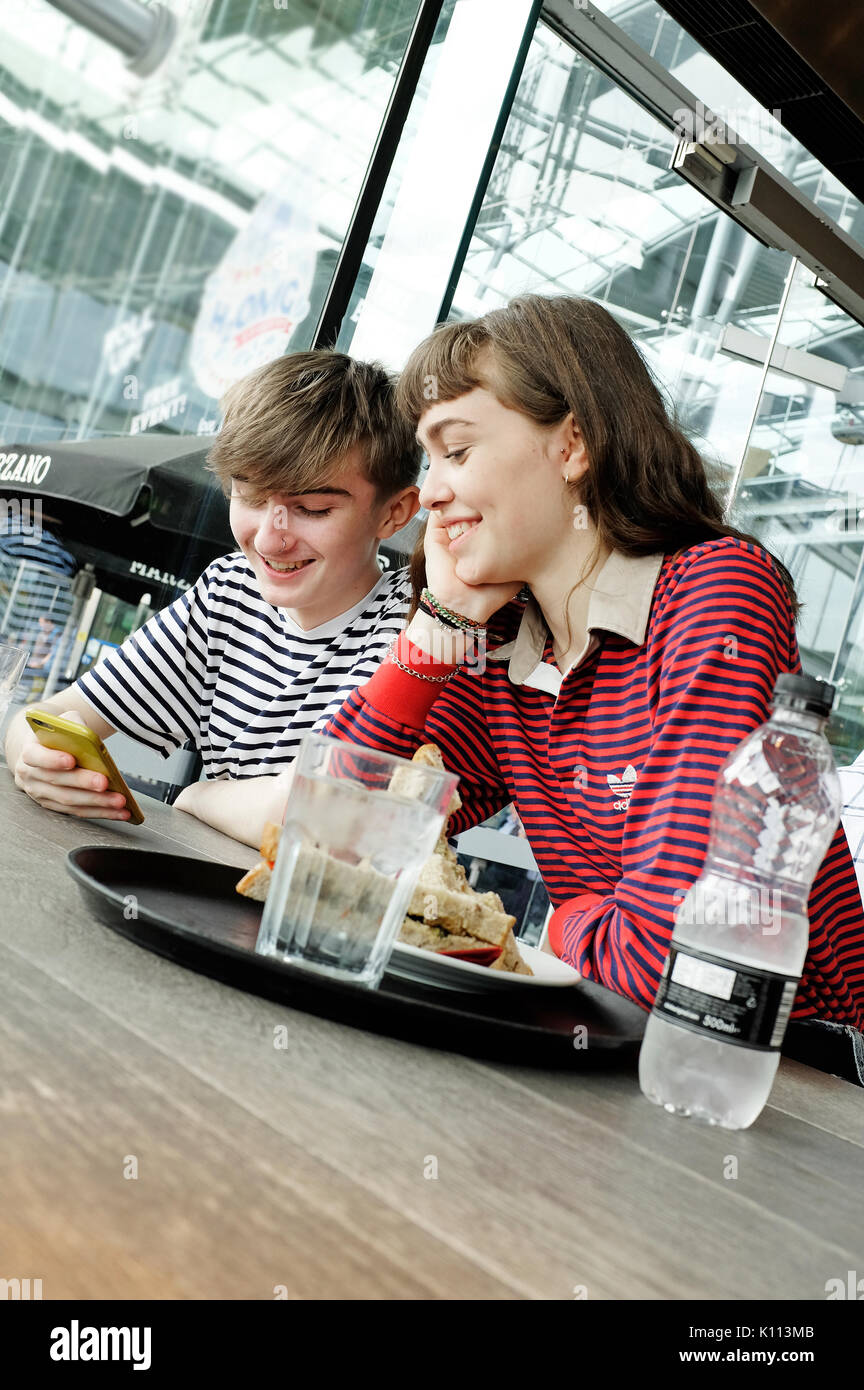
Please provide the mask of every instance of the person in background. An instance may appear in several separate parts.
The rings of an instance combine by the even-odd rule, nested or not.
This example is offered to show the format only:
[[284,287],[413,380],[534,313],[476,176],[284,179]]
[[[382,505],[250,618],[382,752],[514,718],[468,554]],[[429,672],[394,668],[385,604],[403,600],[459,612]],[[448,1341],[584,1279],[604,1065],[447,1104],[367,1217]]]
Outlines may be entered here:
[[49,616],[41,615],[38,619],[38,635],[35,641],[27,669],[32,671],[43,670],[47,665],[56,645],[58,634],[54,621]]
[[60,523],[56,518],[33,513],[25,526],[20,508],[15,514],[3,516],[0,522],[0,638],[33,647],[40,636],[41,618],[49,618],[59,638],[73,605],[71,581],[77,569],[77,561],[62,543],[58,534]]
[[[417,511],[420,452],[411,429],[396,411],[393,382],[383,368],[320,349],[279,357],[230,389],[223,403],[224,421],[209,459],[230,498],[230,524],[239,549],[209,565],[195,585],[76,682],[38,707],[85,722],[105,740],[119,730],[166,756],[189,741],[202,752],[205,780],[184,788],[174,806],[256,847],[265,821],[281,818],[285,778],[304,733],[321,728],[359,682],[369,677],[403,626],[411,591],[407,569],[381,573],[378,544],[403,528]],[[78,816],[128,820],[123,797],[108,791],[105,777],[76,767],[69,755],[41,747],[20,712],[7,730],[6,758],[17,785],[44,808]]]
[[502,833],[519,837],[525,838],[525,829],[514,807],[510,804],[504,811],[500,820],[495,827]]
[[[439,743],[448,769],[459,774],[462,807],[449,826],[456,835],[514,801],[555,910],[548,927],[551,948],[582,974],[651,1008],[666,961],[677,904],[703,868],[714,786],[720,766],[734,747],[767,718],[776,676],[802,670],[795,634],[796,599],[790,574],[758,542],[726,524],[697,451],[672,420],[638,350],[607,310],[590,300],[527,295],[477,320],[444,325],[414,351],[399,381],[399,399],[429,457],[420,503],[430,511],[424,546],[426,586],[394,651],[334,717],[326,732],[408,757],[424,740]],[[861,1025],[864,1020],[864,913],[844,832],[839,826],[809,895],[810,947],[791,1015]],[[485,637],[486,663],[475,660]]]
[[34,693],[34,687],[37,682],[40,690],[44,687],[60,634],[56,625],[50,617],[41,614],[38,619],[38,634],[33,644],[32,650],[22,677],[22,684],[29,679],[30,683],[28,694]]

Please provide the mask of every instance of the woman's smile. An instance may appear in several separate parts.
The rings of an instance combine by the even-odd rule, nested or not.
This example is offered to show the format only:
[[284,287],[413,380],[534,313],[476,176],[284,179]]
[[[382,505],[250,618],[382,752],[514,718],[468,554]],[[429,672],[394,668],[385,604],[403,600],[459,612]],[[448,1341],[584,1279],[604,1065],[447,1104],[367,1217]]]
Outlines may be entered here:
[[457,549],[466,536],[470,535],[476,530],[480,523],[479,519],[472,521],[465,521],[453,523],[446,528],[449,541],[448,549],[452,552]]

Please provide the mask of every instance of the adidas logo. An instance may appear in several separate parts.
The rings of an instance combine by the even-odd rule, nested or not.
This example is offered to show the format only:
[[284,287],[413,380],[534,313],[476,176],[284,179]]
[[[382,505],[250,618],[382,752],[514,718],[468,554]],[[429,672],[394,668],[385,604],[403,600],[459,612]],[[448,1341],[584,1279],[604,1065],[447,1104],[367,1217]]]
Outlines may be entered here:
[[607,783],[612,793],[618,798],[613,805],[615,810],[625,810],[629,808],[631,794],[638,775],[632,764],[628,764],[620,778],[607,774]]

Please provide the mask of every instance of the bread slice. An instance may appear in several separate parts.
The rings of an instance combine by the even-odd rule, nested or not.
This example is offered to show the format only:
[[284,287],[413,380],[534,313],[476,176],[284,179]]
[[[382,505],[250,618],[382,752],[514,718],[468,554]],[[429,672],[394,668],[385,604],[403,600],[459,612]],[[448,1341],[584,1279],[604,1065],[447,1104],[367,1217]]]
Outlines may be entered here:
[[476,948],[479,944],[474,937],[450,933],[443,928],[429,925],[410,917],[405,917],[397,939],[408,944],[437,952],[451,950],[468,950]]
[[263,858],[271,863],[275,862],[278,850],[279,841],[281,836],[282,826],[268,821],[263,828],[260,850]]
[[[396,770],[391,778],[388,790],[392,793],[409,798],[417,798],[422,784],[422,776],[414,772],[411,767],[401,767]],[[446,770],[440,748],[435,743],[427,743],[420,746],[415,752],[411,761],[421,766],[431,767],[442,771]],[[442,838],[446,839],[447,826],[450,818],[462,807],[462,801],[455,789],[446,812]]]
[[467,884],[459,886],[456,870],[464,876],[464,872],[458,864],[454,867],[443,855],[433,854],[423,867],[408,908],[408,916],[422,920],[429,925],[439,926],[454,934],[467,935],[496,946],[503,946],[508,933],[515,924],[515,918],[505,913],[500,898],[494,893],[477,894]]
[[[399,941],[438,953],[449,951],[464,951],[474,949],[480,944],[476,937],[451,933],[441,927],[428,925],[411,917],[406,917],[400,930]],[[533,972],[521,957],[515,936],[510,930],[500,956],[486,968],[524,975],[533,976]]]
[[433,855],[421,871],[420,882],[445,887],[454,892],[473,894],[473,890],[468,882],[466,872],[459,860],[456,852],[446,841],[440,840]]
[[266,901],[272,877],[272,869],[276,858],[281,831],[281,826],[267,821],[264,826],[260,846],[262,860],[243,876],[236,886],[235,891],[258,901]]
[[487,968],[531,976],[534,973],[521,956],[516,938],[511,930],[506,937],[501,955]]
[[374,869],[366,862],[352,864],[339,860],[322,850],[304,845],[299,852],[291,883],[293,913],[298,925],[314,924],[316,930],[351,931],[354,937],[361,928],[363,933],[375,937],[391,901],[393,886],[392,879]]
[[[304,846],[300,850],[292,878],[292,911],[298,927],[314,925],[316,931],[343,931],[350,925],[355,931],[359,922],[366,932],[376,933],[390,903],[393,885],[391,880],[371,867],[368,863],[351,864],[341,861],[314,847]],[[237,891],[258,901],[266,900],[272,877],[270,864],[262,860],[237,885]]]
[[244,875],[236,886],[236,892],[262,902],[266,901],[272,877],[272,871],[269,864],[262,860]]

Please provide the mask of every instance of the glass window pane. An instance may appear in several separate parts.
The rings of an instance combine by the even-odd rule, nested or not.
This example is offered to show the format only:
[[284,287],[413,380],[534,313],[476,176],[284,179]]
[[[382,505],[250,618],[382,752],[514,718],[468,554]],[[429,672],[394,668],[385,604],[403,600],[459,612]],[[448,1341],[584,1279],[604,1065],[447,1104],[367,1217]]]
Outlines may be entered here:
[[229,382],[289,348],[309,345],[418,8],[418,0],[285,0],[230,0],[179,7],[183,39],[164,70],[143,83],[128,74],[116,52],[45,4],[35,22],[30,0],[10,0],[0,14],[0,438],[17,442],[157,428],[182,433],[211,432],[218,422],[217,398]]
[[544,25],[537,29],[452,305],[452,317],[472,317],[503,304],[520,292],[584,295],[604,303],[636,339],[691,436],[716,467],[720,486],[732,480],[748,436],[762,373],[757,358],[730,349],[730,329],[765,343],[773,330],[791,258],[764,247],[668,168],[676,137]]
[[812,274],[798,266],[791,288],[747,453],[749,467],[736,498],[734,523],[754,534],[785,562],[793,576],[803,606],[797,634],[805,670],[837,684],[838,696],[828,732],[840,762],[849,762],[864,749],[864,476],[864,328],[825,298],[815,287]]
[[[435,35],[443,40],[430,50],[366,250],[353,299],[338,339],[338,348],[400,368],[417,342],[434,327],[447,291],[512,78],[530,24],[533,29],[533,0],[461,0],[447,0]],[[476,62],[481,49],[484,62]]]

